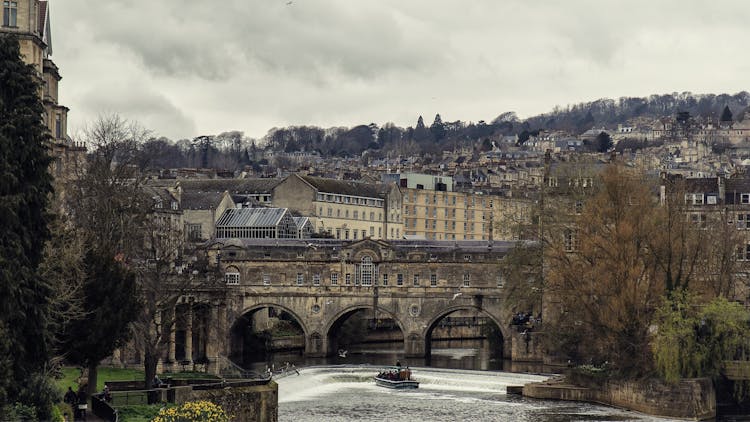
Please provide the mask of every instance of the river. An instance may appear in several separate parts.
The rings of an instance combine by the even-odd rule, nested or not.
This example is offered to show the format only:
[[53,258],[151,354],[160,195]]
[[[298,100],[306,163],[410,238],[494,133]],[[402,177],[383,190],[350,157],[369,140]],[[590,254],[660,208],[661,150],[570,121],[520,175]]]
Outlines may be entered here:
[[378,372],[379,367],[366,365],[337,365],[303,368],[298,373],[277,379],[279,387],[279,421],[310,422],[327,421],[488,421],[553,422],[614,421],[668,421],[669,419],[657,418],[622,410],[584,403],[536,400],[506,394],[506,386],[544,380],[547,376],[503,372],[445,369],[420,367],[412,368],[413,377],[421,382],[417,390],[392,390],[376,386],[371,378]]
[[[277,378],[279,386],[279,420],[296,422],[313,421],[489,421],[554,422],[633,421],[667,421],[671,420],[587,403],[537,400],[506,394],[506,387],[547,379],[540,365],[524,365],[499,358],[492,353],[493,349],[486,340],[462,340],[458,341],[433,341],[431,359],[404,359],[402,345],[397,343],[372,344],[348,351],[345,357],[313,358],[302,357],[301,352],[270,353],[262,362],[246,363],[246,367],[260,372],[271,367],[278,369],[290,364],[298,368],[300,374]],[[412,368],[414,376],[420,383],[419,389],[410,391],[397,391],[375,386],[372,378],[382,366],[394,365],[397,361]],[[724,421],[749,420],[741,417],[719,419]]]

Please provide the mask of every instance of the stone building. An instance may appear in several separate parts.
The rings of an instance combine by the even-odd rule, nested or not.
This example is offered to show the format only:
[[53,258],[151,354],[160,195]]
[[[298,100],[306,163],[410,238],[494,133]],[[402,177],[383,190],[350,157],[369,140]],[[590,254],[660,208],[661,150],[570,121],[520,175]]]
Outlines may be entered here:
[[401,204],[399,191],[395,185],[371,184],[322,178],[293,174],[274,187],[272,199],[274,206],[288,208],[310,218],[313,225],[318,233],[326,233],[334,238],[344,240],[400,238],[403,233],[400,211]]
[[495,195],[485,195],[474,193],[401,188],[403,208],[404,234],[434,240],[510,240],[514,238],[512,225],[530,221],[531,204],[528,200],[507,198]]
[[67,117],[69,109],[58,102],[58,89],[61,78],[58,68],[52,60],[52,39],[49,1],[31,0],[4,0],[2,11],[2,26],[0,26],[0,34],[8,34],[16,36],[19,40],[21,54],[24,61],[33,66],[37,73],[40,89],[39,93],[46,111],[41,117],[48,128],[51,136],[50,147],[51,153],[55,160],[52,165],[51,173],[59,182],[70,176],[72,166],[81,160],[85,150],[80,144],[75,144],[67,134]]

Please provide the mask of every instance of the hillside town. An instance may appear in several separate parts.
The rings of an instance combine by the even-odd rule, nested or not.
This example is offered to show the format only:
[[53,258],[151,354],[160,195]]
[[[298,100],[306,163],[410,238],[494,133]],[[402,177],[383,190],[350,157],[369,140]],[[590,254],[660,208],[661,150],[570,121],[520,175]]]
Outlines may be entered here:
[[[257,421],[300,420],[329,400],[342,409],[360,404],[362,395],[390,405],[396,395],[374,393],[378,388],[416,388],[445,394],[446,409],[432,408],[421,399],[401,402],[420,420],[465,418],[473,409],[460,407],[478,392],[491,395],[469,419],[526,420],[541,405],[552,414],[563,410],[546,402],[558,398],[583,413],[597,402],[596,411],[612,420],[624,417],[615,408],[664,417],[699,420],[749,412],[750,396],[750,94],[693,94],[689,92],[594,100],[523,118],[505,111],[491,121],[446,121],[437,113],[429,126],[421,115],[413,126],[401,127],[392,122],[327,127],[300,125],[272,128],[256,139],[228,126],[224,132],[172,140],[116,111],[103,113],[73,134],[60,69],[53,60],[50,0],[3,1],[0,35],[0,240],[0,412],[6,420],[169,420]],[[526,398],[507,407],[514,393]]]

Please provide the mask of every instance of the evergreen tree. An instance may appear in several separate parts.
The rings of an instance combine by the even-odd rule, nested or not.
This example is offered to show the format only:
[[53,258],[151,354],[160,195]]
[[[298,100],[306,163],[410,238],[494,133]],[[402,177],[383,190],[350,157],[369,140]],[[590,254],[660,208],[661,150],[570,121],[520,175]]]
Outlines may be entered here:
[[68,353],[67,358],[69,362],[89,368],[89,393],[94,392],[97,381],[97,366],[103,359],[112,354],[114,349],[122,346],[129,337],[129,324],[136,318],[139,306],[135,299],[137,296],[135,275],[121,263],[113,259],[113,253],[106,250],[89,250],[85,256],[84,263],[87,270],[87,277],[84,283],[84,298],[83,309],[86,314],[85,318],[72,321],[66,328],[63,337],[65,339],[64,348]]
[[418,142],[426,142],[431,140],[432,136],[431,132],[429,130],[425,125],[422,116],[419,116],[418,121],[413,133],[413,139]]
[[731,111],[728,106],[725,105],[721,116],[720,121],[725,122],[730,122],[733,120],[733,116]]
[[431,125],[430,130],[435,140],[439,141],[446,137],[446,131],[440,115],[441,114],[436,114],[433,124]]
[[[45,144],[50,136],[41,119],[44,110],[38,94],[39,90],[35,69],[21,61],[18,39],[0,34],[0,331],[5,339],[1,347],[0,364],[3,379],[0,383],[0,406],[24,400],[30,393],[22,391],[29,380],[40,374],[49,354],[48,306],[50,299],[50,286],[39,276],[38,267],[42,259],[44,243],[48,236],[46,209],[51,188],[51,177],[47,170],[51,161]],[[35,401],[41,404],[36,414],[43,419],[49,415],[48,398],[37,397]]]

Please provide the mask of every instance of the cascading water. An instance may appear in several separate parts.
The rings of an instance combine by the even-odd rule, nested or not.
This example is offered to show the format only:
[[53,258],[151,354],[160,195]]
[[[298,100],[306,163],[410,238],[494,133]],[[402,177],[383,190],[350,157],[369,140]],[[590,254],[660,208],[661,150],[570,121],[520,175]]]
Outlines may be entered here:
[[299,369],[300,375],[293,374],[277,379],[279,387],[279,420],[299,422],[312,421],[486,421],[553,422],[612,421],[665,421],[669,420],[611,408],[583,403],[534,400],[506,394],[506,387],[545,380],[548,376],[515,373],[412,367],[412,377],[420,382],[418,390],[393,390],[376,386],[372,377],[379,372],[380,367],[366,365],[352,366],[324,366]]

